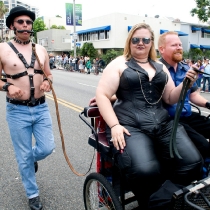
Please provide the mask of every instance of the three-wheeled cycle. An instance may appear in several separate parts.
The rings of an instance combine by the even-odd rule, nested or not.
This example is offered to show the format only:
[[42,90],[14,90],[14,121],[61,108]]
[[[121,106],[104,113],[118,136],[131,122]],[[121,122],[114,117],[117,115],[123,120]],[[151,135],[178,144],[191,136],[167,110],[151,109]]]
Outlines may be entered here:
[[[84,204],[86,210],[110,210],[141,209],[141,206],[136,206],[133,208],[132,202],[136,201],[135,197],[130,191],[129,186],[127,186],[126,180],[123,174],[120,170],[115,159],[112,154],[106,136],[105,130],[106,124],[99,112],[98,107],[85,107],[83,112],[80,113],[79,117],[88,125],[91,130],[88,141],[89,145],[90,145],[96,149],[96,172],[90,173],[86,178],[83,189]],[[173,195],[170,206],[167,210],[186,210],[194,209],[203,210],[210,209],[210,178],[206,172],[210,169],[207,168],[209,164],[207,164],[206,168],[203,169],[206,174],[204,179],[197,181],[186,187],[182,189],[176,191]],[[162,210],[166,210],[165,208],[158,208]],[[196,107],[200,113],[200,109]]]

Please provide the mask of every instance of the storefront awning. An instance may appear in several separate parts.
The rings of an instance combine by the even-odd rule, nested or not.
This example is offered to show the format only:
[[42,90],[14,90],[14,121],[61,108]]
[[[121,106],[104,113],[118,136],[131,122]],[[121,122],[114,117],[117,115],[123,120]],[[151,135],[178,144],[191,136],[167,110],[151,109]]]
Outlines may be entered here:
[[175,31],[177,32],[179,36],[187,36],[189,35],[181,31]]
[[198,45],[194,44],[190,44],[190,48],[193,49],[200,48]]
[[160,29],[160,34],[162,34],[168,31],[169,30]]
[[201,28],[193,26],[191,28],[192,31],[201,31]]
[[200,49],[210,49],[210,45],[200,45]]
[[[179,36],[187,36],[189,35],[181,31],[174,31],[177,32]],[[168,30],[160,29],[160,34],[162,34],[168,31],[170,30]]]
[[132,26],[128,26],[128,32],[131,30]]
[[210,29],[208,29],[202,28],[201,30],[206,33],[210,33]]
[[78,31],[77,30],[77,34],[81,34],[93,32],[98,31],[107,31],[111,30],[111,25],[107,25],[109,26],[105,26],[94,28],[89,29]]

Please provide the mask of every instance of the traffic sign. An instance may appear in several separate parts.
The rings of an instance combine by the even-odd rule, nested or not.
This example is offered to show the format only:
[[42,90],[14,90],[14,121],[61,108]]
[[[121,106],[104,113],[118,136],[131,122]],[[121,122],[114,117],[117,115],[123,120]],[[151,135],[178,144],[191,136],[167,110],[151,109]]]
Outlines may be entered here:
[[77,39],[78,35],[77,33],[73,33],[73,39]]

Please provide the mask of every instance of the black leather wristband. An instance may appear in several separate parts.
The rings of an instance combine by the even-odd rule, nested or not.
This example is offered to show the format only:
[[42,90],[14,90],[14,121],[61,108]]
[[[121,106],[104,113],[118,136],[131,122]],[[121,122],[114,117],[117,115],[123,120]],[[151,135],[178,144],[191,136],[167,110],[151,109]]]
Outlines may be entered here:
[[3,91],[7,91],[8,93],[8,88],[10,85],[14,85],[14,84],[6,82],[2,88]]
[[53,83],[51,79],[47,78],[44,78],[43,81],[47,80],[49,82],[50,80],[51,85]]
[[205,104],[206,108],[210,109],[210,102],[206,102],[206,106]]

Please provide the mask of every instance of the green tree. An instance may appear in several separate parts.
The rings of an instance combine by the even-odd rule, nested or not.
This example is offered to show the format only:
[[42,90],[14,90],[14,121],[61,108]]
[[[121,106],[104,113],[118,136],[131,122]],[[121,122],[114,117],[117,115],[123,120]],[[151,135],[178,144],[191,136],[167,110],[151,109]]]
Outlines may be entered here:
[[50,28],[51,29],[60,29],[64,30],[67,29],[63,26],[52,25]]
[[203,56],[207,58],[210,58],[210,50],[207,50],[203,51]]
[[60,15],[55,15],[57,16],[55,17],[62,18]]
[[53,25],[49,28],[52,29],[58,29],[58,26],[57,25]]
[[47,30],[46,25],[45,25],[43,20],[41,19],[43,18],[38,18],[34,21],[33,26],[34,33],[34,37],[35,41],[34,39],[35,43],[37,40],[37,32],[45,30]]
[[[4,5],[3,1],[0,1],[0,19],[3,19],[6,12],[8,12],[8,8]],[[2,37],[1,39],[3,42],[3,23],[1,26],[2,33]]]
[[202,22],[207,22],[210,17],[210,0],[195,0],[197,7],[192,9],[191,12],[190,12],[192,16],[197,15],[199,20],[204,21]]
[[94,48],[93,43],[87,43],[87,42],[83,44],[82,48],[80,48],[80,53],[83,57],[84,56],[86,55],[92,59],[96,57],[97,57],[97,50]]
[[56,28],[64,30],[67,29],[63,26],[59,26]]
[[202,59],[203,55],[203,53],[201,49],[190,49],[189,52],[189,58],[195,61],[200,60],[198,59]]
[[123,54],[123,50],[118,50],[110,49],[112,50],[108,50],[105,55],[102,56],[102,58],[105,62],[107,64],[112,60],[119,56]]
[[183,54],[183,58],[185,59],[189,59],[189,51],[184,51]]

